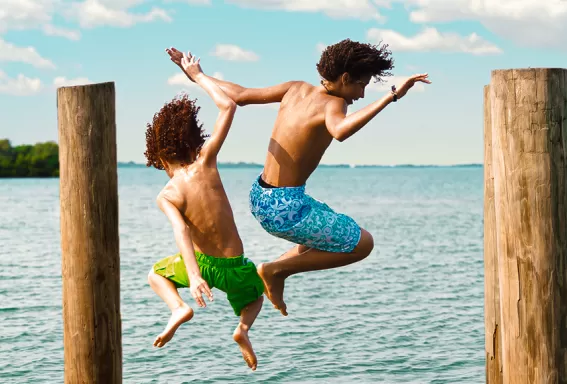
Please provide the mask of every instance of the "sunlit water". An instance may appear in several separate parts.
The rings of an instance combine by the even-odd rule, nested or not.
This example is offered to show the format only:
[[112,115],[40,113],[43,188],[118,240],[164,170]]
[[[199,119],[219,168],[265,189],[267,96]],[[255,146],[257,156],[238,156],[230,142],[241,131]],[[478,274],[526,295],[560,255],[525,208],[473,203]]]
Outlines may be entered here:
[[[169,315],[166,305],[153,293],[147,282],[147,272],[155,261],[177,251],[169,223],[155,204],[155,197],[167,179],[164,173],[146,168],[120,168],[119,177],[122,339],[124,383],[282,383],[484,383],[484,332],[483,311],[482,168],[319,169],[306,186],[309,193],[337,210],[349,214],[374,235],[375,251],[362,262],[338,269],[297,275],[288,279],[285,295],[289,316],[283,318],[267,300],[250,333],[259,360],[258,371],[252,372],[246,366],[231,336],[237,321],[223,293],[216,291],[215,301],[205,309],[196,308],[186,289],[181,295],[196,309],[195,319],[181,327],[172,341],[163,349],[152,348],[152,342],[165,325]],[[0,179],[0,383],[63,383],[63,334],[58,179]],[[247,254],[256,263],[273,259],[288,249],[291,243],[267,235],[248,212],[248,190],[259,169],[225,169],[221,172]]]

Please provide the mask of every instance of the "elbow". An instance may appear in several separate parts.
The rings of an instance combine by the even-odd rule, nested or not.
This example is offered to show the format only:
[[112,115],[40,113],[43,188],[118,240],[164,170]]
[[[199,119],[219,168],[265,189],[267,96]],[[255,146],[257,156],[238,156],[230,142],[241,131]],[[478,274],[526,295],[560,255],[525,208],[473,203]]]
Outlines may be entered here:
[[336,140],[340,142],[343,142],[347,137],[342,130],[338,129],[335,127],[331,128],[329,128],[329,131],[332,137]]
[[222,104],[221,109],[224,112],[230,114],[234,114],[236,110],[237,107],[237,103],[232,100],[228,100]]

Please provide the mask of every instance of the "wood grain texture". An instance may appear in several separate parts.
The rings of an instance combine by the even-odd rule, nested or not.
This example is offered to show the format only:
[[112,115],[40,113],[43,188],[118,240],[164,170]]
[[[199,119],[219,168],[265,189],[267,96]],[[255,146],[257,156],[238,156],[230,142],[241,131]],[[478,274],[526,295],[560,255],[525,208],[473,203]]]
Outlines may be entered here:
[[494,179],[492,167],[492,129],[491,114],[490,85],[484,87],[484,255],[485,319],[485,344],[486,366],[486,384],[502,384],[502,367],[500,333],[500,300],[498,274],[498,258],[496,238],[496,222],[494,200]]
[[496,70],[491,73],[490,93],[492,137],[492,167],[494,179],[494,197],[501,317],[501,339],[503,382],[507,384],[528,384],[567,383],[565,368],[567,338],[566,327],[565,258],[567,254],[567,206],[566,179],[567,98],[566,69],[535,68],[527,69]]
[[65,384],[113,384],[122,382],[122,346],[121,341],[119,243],[115,103],[115,93],[114,82],[89,85],[59,88],[57,94],[60,170],[60,219],[62,259]]

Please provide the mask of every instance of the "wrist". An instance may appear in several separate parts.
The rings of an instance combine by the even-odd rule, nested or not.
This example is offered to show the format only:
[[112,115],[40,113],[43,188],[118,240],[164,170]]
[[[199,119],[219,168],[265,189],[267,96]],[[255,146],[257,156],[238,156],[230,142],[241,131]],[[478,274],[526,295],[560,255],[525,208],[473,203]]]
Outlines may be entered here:
[[393,102],[398,102],[396,101],[400,98],[397,92],[395,85],[392,85],[390,93],[390,101]]
[[195,75],[192,77],[196,80],[194,81],[202,81],[200,80],[204,79],[205,75],[203,72],[200,72]]
[[188,271],[188,277],[190,281],[201,277],[200,271],[198,270],[194,271]]

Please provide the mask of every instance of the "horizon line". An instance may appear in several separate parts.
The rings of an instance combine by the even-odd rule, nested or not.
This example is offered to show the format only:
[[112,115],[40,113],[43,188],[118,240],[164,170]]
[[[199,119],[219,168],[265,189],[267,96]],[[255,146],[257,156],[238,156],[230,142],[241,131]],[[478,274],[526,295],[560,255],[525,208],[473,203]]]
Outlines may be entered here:
[[[466,163],[444,164],[426,164],[404,163],[387,165],[389,164],[354,164],[340,163],[332,164],[320,163],[319,167],[332,167],[351,168],[374,167],[381,167],[385,168],[394,167],[483,167],[484,163]],[[226,166],[244,166],[263,167],[264,165],[260,163],[240,161],[235,162],[218,162],[219,167]],[[117,166],[128,166],[147,167],[145,163],[140,163],[133,161],[118,161]]]

